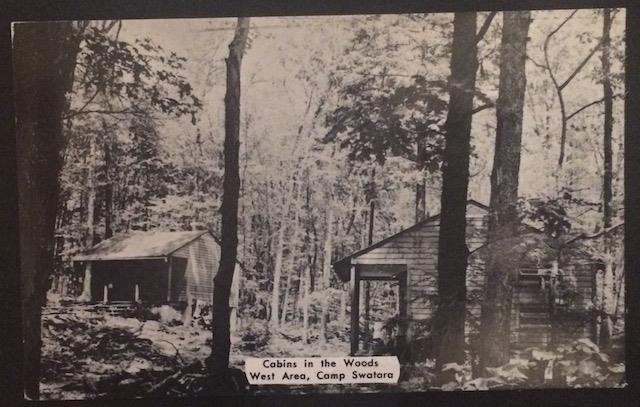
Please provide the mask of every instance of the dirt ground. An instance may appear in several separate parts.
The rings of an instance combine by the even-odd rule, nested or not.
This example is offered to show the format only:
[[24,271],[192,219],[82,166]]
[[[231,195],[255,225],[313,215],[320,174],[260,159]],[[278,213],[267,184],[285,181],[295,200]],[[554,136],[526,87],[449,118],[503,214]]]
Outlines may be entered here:
[[[171,309],[160,308],[125,312],[105,307],[74,305],[46,307],[43,312],[43,346],[41,391],[43,399],[82,399],[120,397],[146,397],[150,394],[169,396],[196,396],[203,393],[205,385],[205,371],[202,363],[210,353],[212,333],[197,321],[185,327],[179,320],[180,315]],[[269,334],[264,321],[242,321],[232,338],[231,365],[241,371],[247,357],[290,357],[339,356],[348,355],[348,339],[346,334],[337,334],[323,345],[313,337],[310,345],[301,341],[302,331],[286,324],[278,333]],[[381,390],[381,386],[325,385],[321,386],[251,386],[248,391],[261,394],[280,393],[318,393],[376,391]],[[407,380],[404,387],[424,388],[424,380],[413,383]],[[400,390],[393,386],[382,386],[387,390]],[[334,327],[334,332],[340,332],[340,327]]]

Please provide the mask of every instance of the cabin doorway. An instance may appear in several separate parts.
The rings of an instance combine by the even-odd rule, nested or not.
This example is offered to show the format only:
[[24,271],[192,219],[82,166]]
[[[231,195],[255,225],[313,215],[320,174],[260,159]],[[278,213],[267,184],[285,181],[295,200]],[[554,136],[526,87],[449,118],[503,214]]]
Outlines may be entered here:
[[407,269],[405,264],[383,265],[356,265],[352,267],[351,285],[352,289],[351,320],[351,355],[362,354],[371,354],[378,355],[399,353],[405,344],[406,329],[407,279]]

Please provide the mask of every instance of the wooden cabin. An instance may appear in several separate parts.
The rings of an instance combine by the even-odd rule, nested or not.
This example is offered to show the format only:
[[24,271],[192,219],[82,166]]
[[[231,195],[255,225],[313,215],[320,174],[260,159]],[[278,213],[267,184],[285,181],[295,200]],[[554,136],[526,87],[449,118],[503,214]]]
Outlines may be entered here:
[[84,275],[91,281],[84,284],[90,291],[90,301],[107,303],[128,302],[138,302],[154,304],[189,303],[198,300],[211,304],[213,297],[213,277],[218,267],[219,257],[219,247],[213,236],[208,231],[166,232],[135,232],[117,235],[101,242],[83,253],[73,258],[74,266],[83,266],[88,272]]
[[[398,333],[405,338],[401,343],[411,342],[411,336],[418,337],[417,327],[428,326],[437,306],[437,265],[440,216],[435,215],[404,230],[341,259],[333,264],[334,271],[343,282],[350,282],[351,292],[351,355],[359,353],[362,344],[362,281],[395,281],[398,285],[397,319],[405,322]],[[521,255],[518,260],[512,310],[512,340],[514,347],[543,346],[549,343],[551,336],[549,281],[559,279],[570,286],[574,294],[571,303],[571,310],[586,311],[591,303],[595,284],[594,261],[563,254],[558,265],[558,252],[554,250],[543,233],[534,227],[523,224],[518,243],[521,248]],[[471,199],[467,205],[467,245],[470,252],[467,275],[467,335],[478,334],[487,250],[488,207]],[[591,325],[587,324],[574,330],[579,336],[589,337]],[[551,302],[561,308],[568,305],[555,298]]]

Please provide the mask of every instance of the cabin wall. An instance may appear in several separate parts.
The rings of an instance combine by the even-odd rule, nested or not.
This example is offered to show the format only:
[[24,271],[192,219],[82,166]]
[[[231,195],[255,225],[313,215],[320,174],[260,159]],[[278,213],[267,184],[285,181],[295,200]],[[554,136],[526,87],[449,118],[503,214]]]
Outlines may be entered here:
[[[391,240],[385,244],[366,253],[352,260],[355,264],[407,264],[408,304],[407,311],[410,318],[417,320],[426,320],[430,319],[437,305],[437,269],[438,243],[440,222],[438,218],[426,223]],[[487,212],[479,212],[479,208],[471,207],[468,209],[467,234],[467,243],[469,250],[473,250],[486,242]],[[475,297],[482,289],[484,275],[478,272],[470,273],[467,286],[470,295]],[[472,304],[468,310],[479,317],[480,309],[480,302]]]
[[173,264],[174,268],[172,272],[176,276],[183,276],[183,278],[175,277],[174,288],[172,292],[172,301],[185,301],[190,302],[195,299],[203,301],[207,303],[211,303],[213,299],[213,279],[217,270],[219,261],[219,246],[213,237],[208,234],[206,234],[173,253]]
[[[421,225],[352,260],[352,264],[407,264],[408,299],[407,311],[409,319],[426,321],[430,320],[437,307],[437,260],[438,254],[439,218]],[[548,313],[543,315],[547,322],[541,321],[541,326],[520,326],[520,310],[528,311],[528,307],[544,304],[544,294],[539,283],[532,286],[521,285],[516,277],[512,310],[512,331],[511,340],[521,346],[545,346],[550,338]],[[593,264],[578,256],[565,255],[559,265],[567,286],[575,293],[568,308],[571,312],[585,315],[590,306],[593,287]],[[467,333],[473,335],[479,332],[485,278],[486,250],[480,249],[471,254],[468,261],[467,280],[467,292],[468,304],[466,321]],[[486,212],[471,206],[468,210],[467,229],[467,246],[471,252],[487,243],[488,217]],[[566,324],[557,339],[561,341],[577,337],[590,337],[591,325],[583,320],[580,325],[570,326]]]

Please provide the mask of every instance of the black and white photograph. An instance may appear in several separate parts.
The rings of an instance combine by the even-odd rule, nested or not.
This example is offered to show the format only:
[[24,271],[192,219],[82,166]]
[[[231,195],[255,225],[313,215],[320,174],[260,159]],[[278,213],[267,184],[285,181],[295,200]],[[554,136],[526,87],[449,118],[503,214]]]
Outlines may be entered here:
[[[12,55],[16,129],[24,399],[31,400],[71,400],[297,394],[392,393],[532,389],[625,388],[625,338],[626,288],[625,263],[625,8],[290,16],[88,20],[13,22]],[[383,356],[399,361],[399,373],[387,382],[374,380],[392,373],[354,373],[351,381],[330,373],[315,373],[308,384],[271,379],[267,370],[323,358],[349,358],[373,365]],[[256,357],[267,371],[253,377],[246,366]],[[310,380],[297,370],[295,379]]]

